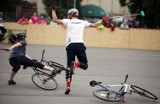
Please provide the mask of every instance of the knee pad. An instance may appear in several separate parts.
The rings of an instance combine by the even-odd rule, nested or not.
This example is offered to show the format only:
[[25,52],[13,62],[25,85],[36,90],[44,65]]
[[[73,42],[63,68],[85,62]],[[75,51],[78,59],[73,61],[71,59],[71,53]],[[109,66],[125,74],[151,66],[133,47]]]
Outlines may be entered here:
[[12,70],[13,72],[17,73],[20,68],[20,66],[16,66],[18,67],[13,67]]
[[87,70],[88,66],[88,64],[87,63],[77,62],[76,61],[75,66],[80,68],[84,70]]

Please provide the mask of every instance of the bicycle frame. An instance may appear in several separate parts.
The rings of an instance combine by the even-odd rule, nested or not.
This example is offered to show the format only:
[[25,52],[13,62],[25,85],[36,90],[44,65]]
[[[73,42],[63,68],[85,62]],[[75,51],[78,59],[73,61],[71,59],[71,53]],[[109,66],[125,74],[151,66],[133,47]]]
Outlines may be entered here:
[[[121,100],[123,102],[125,102],[125,98],[124,95],[126,94],[130,94],[131,96],[132,92],[133,92],[141,96],[155,100],[158,100],[158,98],[152,93],[147,90],[136,85],[131,85],[127,83],[128,76],[127,74],[124,82],[125,83],[123,83],[116,85],[104,85],[100,84],[103,82],[99,82],[92,80],[90,83],[90,84],[93,88],[96,85],[102,88],[103,89],[98,89],[93,92],[93,95],[98,98],[102,100],[113,102],[117,102]],[[117,86],[117,88],[120,87],[120,89],[116,89]],[[106,96],[108,97],[105,97]]]
[[[122,83],[118,85],[103,85],[99,84],[98,86],[99,86],[106,90],[110,92],[116,93],[122,95],[127,94],[125,93],[130,94],[132,93],[132,90],[129,84],[123,83]],[[123,86],[124,90],[120,91],[115,91],[115,89],[111,89],[111,88],[115,88],[116,86],[117,88],[120,87],[122,88]]]
[[[32,67],[33,71],[35,72],[32,76],[32,82],[38,87],[45,90],[54,90],[58,87],[58,83],[57,83],[56,79],[53,78],[57,75],[56,74],[54,75],[51,73],[49,73],[44,70],[39,69],[35,67]],[[43,50],[42,54],[42,58],[40,62],[43,63],[47,64],[46,65],[58,70],[60,70],[60,71],[59,73],[64,70],[66,70],[63,65],[62,65],[58,63],[57,62],[44,60],[44,54],[45,50]]]

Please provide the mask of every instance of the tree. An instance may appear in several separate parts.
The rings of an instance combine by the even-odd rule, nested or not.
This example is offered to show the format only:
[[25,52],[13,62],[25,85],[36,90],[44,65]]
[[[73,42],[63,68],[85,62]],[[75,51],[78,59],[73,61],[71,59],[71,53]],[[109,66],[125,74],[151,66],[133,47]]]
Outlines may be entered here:
[[149,28],[160,28],[160,10],[159,6],[160,4],[160,0],[119,0],[121,6],[128,6],[129,10],[131,14],[136,14],[141,12],[139,11],[143,11],[145,12],[145,16],[143,19],[141,16],[137,16],[136,19],[140,21]]
[[[70,8],[74,8],[73,7],[74,0],[54,0],[56,3],[56,9],[57,15],[59,18],[63,18],[67,17],[67,12]],[[50,8],[51,0],[42,0],[43,4],[44,2],[45,8],[47,13],[51,16],[51,9]],[[76,0],[76,7],[79,11],[79,9],[81,5],[82,4],[80,4],[82,0]]]

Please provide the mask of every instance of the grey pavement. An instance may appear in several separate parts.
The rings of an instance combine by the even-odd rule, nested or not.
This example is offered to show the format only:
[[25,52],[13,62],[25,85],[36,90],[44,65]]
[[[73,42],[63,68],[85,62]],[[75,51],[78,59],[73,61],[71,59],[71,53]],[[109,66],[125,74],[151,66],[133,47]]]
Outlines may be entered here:
[[[21,68],[15,78],[17,84],[13,86],[9,86],[7,83],[11,71],[11,67],[8,62],[9,53],[4,51],[0,51],[0,104],[110,104],[111,102],[102,101],[98,99],[93,96],[93,91],[98,88],[89,86],[89,82],[94,79],[95,80],[103,82],[103,84],[119,84],[124,81],[125,74],[129,74],[129,80],[131,84],[137,85],[148,90],[153,93],[160,99],[160,51],[139,50],[125,49],[98,48],[91,48],[87,47],[87,53],[89,64],[89,68],[85,71],[77,68],[73,77],[71,93],[70,95],[64,95],[65,89],[65,73],[63,72],[59,75],[57,75],[55,79],[56,79],[59,85],[57,89],[53,91],[49,91],[43,90],[37,87],[32,83],[31,79],[32,73],[33,75],[33,70],[29,68],[24,70]],[[45,55],[45,59],[55,61],[60,63],[66,66],[66,55],[65,46],[32,45],[28,45],[27,50],[28,55],[36,59],[40,60],[42,51],[44,49],[46,50]],[[134,94],[132,95],[126,95],[127,100],[126,104],[160,104],[160,100],[154,101]],[[10,45],[0,45],[1,48],[7,47]],[[113,104],[118,104],[122,102],[118,102]]]

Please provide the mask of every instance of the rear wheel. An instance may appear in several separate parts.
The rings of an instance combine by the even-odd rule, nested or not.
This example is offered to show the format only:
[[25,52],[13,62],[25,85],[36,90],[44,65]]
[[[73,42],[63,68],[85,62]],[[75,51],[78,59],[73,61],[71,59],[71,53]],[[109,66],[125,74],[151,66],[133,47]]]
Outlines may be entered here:
[[54,78],[50,78],[50,76],[46,74],[42,73],[34,73],[32,76],[32,82],[38,87],[45,90],[54,90],[58,87],[58,83],[57,82]]
[[143,96],[154,100],[158,100],[158,99],[155,95],[148,91],[135,85],[131,85],[131,88],[134,90],[132,91],[140,95],[141,96]]
[[120,94],[112,92],[110,92],[104,89],[100,89],[102,90],[97,90],[93,92],[93,95],[98,98],[102,100],[108,101],[111,102],[118,102],[122,100],[123,98],[124,97]]

